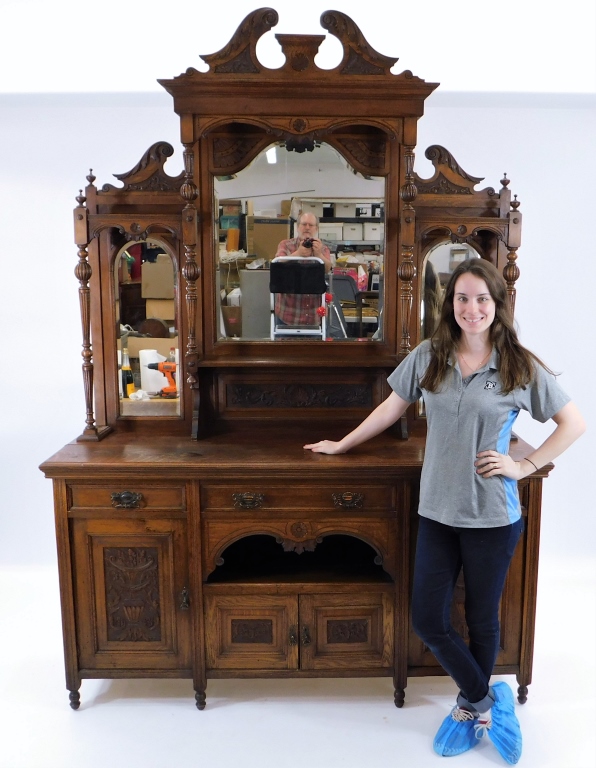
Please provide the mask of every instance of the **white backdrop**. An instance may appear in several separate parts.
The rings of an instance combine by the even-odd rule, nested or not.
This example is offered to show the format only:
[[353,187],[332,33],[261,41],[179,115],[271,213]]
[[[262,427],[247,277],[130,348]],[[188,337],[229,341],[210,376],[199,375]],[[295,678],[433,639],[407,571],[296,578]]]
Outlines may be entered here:
[[[200,68],[199,54],[221,49],[253,4],[230,0],[219,15],[194,0],[171,0],[166,6],[151,2],[104,0],[101,6],[0,0],[0,21],[6,33],[0,52],[0,218],[2,229],[0,328],[4,358],[0,380],[0,475],[2,482],[0,525],[0,565],[50,564],[55,560],[51,485],[37,469],[38,464],[83,430],[84,408],[80,353],[81,338],[71,212],[90,166],[99,186],[133,167],[153,142],[166,139],[177,149],[166,170],[174,176],[181,168],[178,121],[168,95],[154,82],[157,77],[169,78],[192,66]],[[355,20],[372,46],[385,55],[400,55],[397,67],[443,85],[427,101],[426,115],[420,120],[416,170],[429,177],[432,168],[422,153],[433,142],[447,146],[464,169],[496,188],[506,170],[524,215],[517,310],[522,340],[562,374],[561,382],[593,425],[595,407],[590,392],[596,377],[592,319],[595,254],[590,203],[595,172],[596,80],[593,2],[569,0],[565,15],[547,16],[542,2],[518,2],[512,12],[490,15],[470,0],[447,3],[420,0],[404,19],[394,4],[395,24],[379,23],[360,2],[334,3]],[[591,556],[594,550],[594,505],[587,485],[596,451],[591,430],[558,463],[544,490],[543,556]],[[296,9],[286,0],[277,1],[280,23],[274,32],[322,33],[317,18],[330,4],[313,2]],[[545,429],[520,416],[517,431],[531,443],[543,439]],[[263,44],[262,60],[270,67],[280,64]]]

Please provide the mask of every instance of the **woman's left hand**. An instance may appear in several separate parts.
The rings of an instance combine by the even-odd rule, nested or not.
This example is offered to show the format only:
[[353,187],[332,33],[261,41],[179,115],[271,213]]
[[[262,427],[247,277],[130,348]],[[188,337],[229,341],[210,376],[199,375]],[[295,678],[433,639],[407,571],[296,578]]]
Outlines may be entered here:
[[494,450],[480,451],[475,462],[476,472],[484,478],[487,478],[499,475],[510,478],[514,480],[518,480],[522,478],[524,474],[519,462],[515,462],[508,454],[501,454]]

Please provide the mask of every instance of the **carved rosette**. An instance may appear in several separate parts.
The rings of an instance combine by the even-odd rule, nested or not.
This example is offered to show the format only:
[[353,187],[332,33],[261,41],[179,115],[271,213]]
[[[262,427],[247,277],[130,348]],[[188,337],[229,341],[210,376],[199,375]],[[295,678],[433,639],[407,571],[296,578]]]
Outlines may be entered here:
[[104,551],[104,563],[107,623],[107,640],[119,642],[148,642],[161,640],[161,611],[159,587],[158,558],[157,548],[128,548],[106,547]]
[[280,536],[276,536],[276,542],[282,545],[285,552],[294,552],[297,554],[301,554],[306,551],[313,552],[318,544],[322,542],[322,537],[317,537],[306,540],[298,541]]

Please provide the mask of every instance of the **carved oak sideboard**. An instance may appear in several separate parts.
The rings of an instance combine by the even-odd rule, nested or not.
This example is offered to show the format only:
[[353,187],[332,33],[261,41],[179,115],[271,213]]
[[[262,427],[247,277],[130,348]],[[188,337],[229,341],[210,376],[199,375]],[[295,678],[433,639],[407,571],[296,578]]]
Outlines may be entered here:
[[[426,150],[436,172],[425,180],[414,171],[417,122],[435,85],[406,72],[391,74],[396,60],[374,52],[352,20],[336,10],[323,13],[321,23],[344,47],[337,68],[321,71],[314,62],[323,35],[276,35],[287,60],[279,70],[263,68],[256,55],[257,40],[277,23],[277,12],[265,7],[248,15],[224,50],[205,57],[209,72],[193,70],[163,82],[180,117],[184,172],[172,177],[163,168],[174,148],[157,141],[129,172],[116,174],[120,184],[97,187],[91,171],[74,212],[82,322],[86,420],[82,434],[41,465],[44,473],[53,480],[67,683],[72,708],[79,707],[82,678],[173,677],[193,679],[198,708],[205,707],[208,678],[375,676],[393,677],[396,705],[403,705],[408,676],[443,674],[434,657],[410,631],[409,600],[419,480],[424,452],[425,420],[422,406],[414,404],[396,428],[345,456],[305,453],[302,444],[346,433],[388,395],[387,375],[424,336],[433,317],[431,276],[441,279],[461,256],[488,259],[504,272],[513,306],[522,216],[505,175],[499,188],[475,189],[481,180],[466,173],[447,150],[437,145]],[[348,178],[383,186],[383,252],[374,254],[382,273],[378,330],[371,338],[247,339],[227,332],[223,319],[230,268],[220,250],[225,190],[271,146],[299,160],[328,147],[349,167]],[[496,672],[517,674],[519,701],[525,701],[531,676],[543,470],[519,483],[526,524],[509,573],[501,606],[502,636]],[[121,375],[130,360],[136,391],[160,349],[175,362],[177,392],[146,400],[130,397]],[[463,588],[458,584],[453,619],[464,634]],[[512,442],[512,454],[522,457],[527,446]],[[125,303],[134,295],[134,313]]]

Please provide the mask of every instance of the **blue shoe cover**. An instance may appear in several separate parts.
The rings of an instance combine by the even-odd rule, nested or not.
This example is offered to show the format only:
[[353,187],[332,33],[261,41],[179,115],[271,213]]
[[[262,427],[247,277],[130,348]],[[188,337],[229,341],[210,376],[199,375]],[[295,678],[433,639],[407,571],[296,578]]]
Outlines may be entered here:
[[477,719],[473,716],[469,719],[461,721],[454,719],[454,714],[459,710],[456,706],[449,715],[445,718],[436,735],[433,744],[434,751],[441,756],[455,756],[467,751],[473,747],[479,742],[475,732],[474,726]]
[[491,710],[492,724],[487,734],[505,761],[510,765],[514,765],[520,760],[522,749],[522,736],[520,726],[516,716],[513,695],[509,686],[504,682],[497,682],[490,688],[496,700]]

